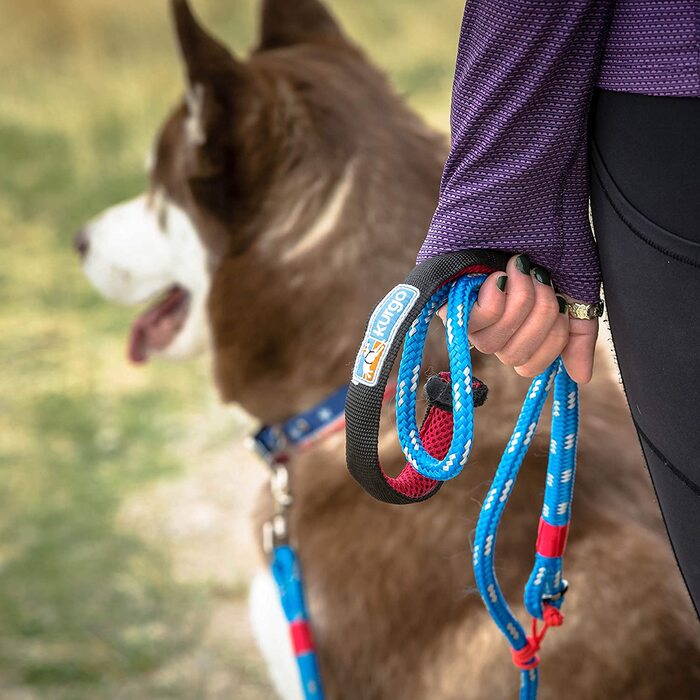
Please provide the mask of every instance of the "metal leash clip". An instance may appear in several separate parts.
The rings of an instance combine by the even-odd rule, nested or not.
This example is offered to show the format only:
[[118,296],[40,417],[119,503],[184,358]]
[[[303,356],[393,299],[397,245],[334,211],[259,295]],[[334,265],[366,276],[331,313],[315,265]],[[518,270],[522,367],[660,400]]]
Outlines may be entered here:
[[569,584],[566,579],[562,579],[561,583],[561,587],[559,591],[553,594],[544,594],[541,596],[542,604],[544,605],[561,600],[567,592],[569,588]]
[[285,464],[278,462],[271,462],[270,467],[271,472],[269,483],[274,505],[274,516],[262,525],[262,539],[263,549],[266,554],[272,556],[275,547],[281,544],[287,544],[289,540],[288,511],[293,502],[290,484],[289,470]]

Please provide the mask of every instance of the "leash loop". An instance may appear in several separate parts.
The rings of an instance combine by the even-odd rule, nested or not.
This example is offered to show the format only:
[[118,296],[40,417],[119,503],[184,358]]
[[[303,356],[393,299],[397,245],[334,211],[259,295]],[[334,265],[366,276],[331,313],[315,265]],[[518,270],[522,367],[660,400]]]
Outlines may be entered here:
[[[412,270],[403,282],[390,291],[376,306],[369,319],[355,363],[345,406],[347,466],[354,479],[371,495],[381,501],[394,504],[416,503],[436,495],[448,473],[454,476],[460,468],[458,457],[447,470],[427,466],[425,471],[435,475],[429,477],[417,470],[409,460],[399,476],[391,477],[384,472],[378,454],[378,445],[382,397],[403,340],[426,305],[432,305],[416,328],[422,348],[430,319],[450,292],[450,283],[466,274],[481,275],[505,268],[509,255],[499,251],[472,250],[456,252],[435,257],[422,263]],[[413,439],[418,435],[417,427],[410,423],[406,434],[409,441],[411,431],[416,430]],[[405,366],[412,370],[420,361],[420,352],[409,367],[408,359]],[[416,381],[409,381],[403,389],[410,388]],[[412,396],[403,395],[414,405]],[[464,318],[469,314],[465,309]]]
[[[358,356],[346,406],[348,466],[352,474],[371,495],[390,503],[411,503],[433,496],[442,482],[458,475],[465,466],[472,446],[473,418],[472,378],[467,331],[468,317],[486,273],[493,270],[470,259],[471,265],[465,267],[459,253],[440,256],[418,267],[378,305],[370,320]],[[531,382],[514,428],[483,503],[476,528],[472,552],[472,561],[476,583],[487,610],[511,647],[512,661],[521,671],[520,700],[536,700],[538,684],[538,651],[548,629],[563,624],[561,609],[568,584],[562,577],[562,560],[570,522],[578,431],[578,390],[559,357]],[[552,386],[554,390],[551,436],[544,499],[539,525],[534,566],[524,590],[525,607],[532,617],[532,633],[528,635],[507,604],[496,576],[494,565],[497,535],[501,519]],[[428,326],[438,307],[448,301],[446,332],[450,361],[453,420],[453,431],[450,447],[442,458],[425,450],[416,422],[416,396]],[[378,429],[377,390],[371,387],[385,383],[397,352],[396,337],[404,338],[396,398],[398,437],[408,462],[401,476],[391,479],[382,470],[376,454]],[[401,478],[408,471],[427,481],[426,488],[418,497],[401,491]],[[544,622],[538,630],[538,619]]]
[[[451,479],[458,475],[467,463],[472,445],[474,405],[472,394],[472,371],[467,332],[467,320],[478,295],[478,291],[486,276],[482,274],[464,276],[437,291],[412,323],[406,336],[398,376],[396,407],[399,440],[409,464],[423,476],[439,481]],[[449,354],[454,425],[451,444],[446,456],[441,460],[433,456],[422,445],[416,420],[416,402],[421,366],[422,354],[429,325],[438,308],[444,304],[447,299],[446,335]]]

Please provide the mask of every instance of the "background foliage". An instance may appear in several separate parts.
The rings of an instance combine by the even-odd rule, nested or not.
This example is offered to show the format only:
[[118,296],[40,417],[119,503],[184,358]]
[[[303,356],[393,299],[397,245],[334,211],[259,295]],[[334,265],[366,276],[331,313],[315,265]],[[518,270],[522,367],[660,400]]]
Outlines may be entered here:
[[[125,332],[135,311],[105,303],[84,281],[70,246],[73,231],[102,208],[140,192],[145,186],[143,162],[158,124],[181,92],[180,77],[164,0],[0,0],[0,246],[0,671],[0,697],[12,700],[107,698],[271,698],[245,626],[242,610],[251,563],[244,515],[229,513],[235,500],[215,501],[225,485],[238,494],[250,491],[231,470],[229,441],[242,430],[243,419],[217,407],[205,360],[181,365],[155,363],[139,370],[125,362]],[[455,48],[463,0],[393,0],[334,0],[331,4],[348,31],[389,74],[407,98],[431,123],[446,129]],[[241,53],[255,42],[256,3],[251,0],[194,0],[207,24]],[[211,566],[201,566],[202,557],[228,523],[236,523],[225,549],[215,548]],[[169,528],[168,523],[186,523],[208,518],[199,540],[185,526]],[[212,633],[213,620],[223,621],[218,636]],[[197,566],[181,565],[194,552]]]

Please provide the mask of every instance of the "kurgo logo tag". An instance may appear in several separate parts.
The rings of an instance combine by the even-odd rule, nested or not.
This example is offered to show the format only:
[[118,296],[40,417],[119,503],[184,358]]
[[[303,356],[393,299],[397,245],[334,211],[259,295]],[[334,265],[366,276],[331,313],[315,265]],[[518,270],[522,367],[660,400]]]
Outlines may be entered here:
[[366,333],[356,359],[353,375],[352,383],[361,383],[371,386],[376,385],[385,359],[387,349],[393,341],[399,327],[406,317],[420,295],[419,291],[416,287],[405,284],[400,284],[390,291],[376,307],[369,321]]

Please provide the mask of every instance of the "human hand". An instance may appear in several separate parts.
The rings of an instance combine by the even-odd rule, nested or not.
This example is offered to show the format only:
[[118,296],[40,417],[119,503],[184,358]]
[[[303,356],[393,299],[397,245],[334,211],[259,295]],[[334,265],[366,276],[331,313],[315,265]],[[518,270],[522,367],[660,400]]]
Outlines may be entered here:
[[[590,381],[593,369],[594,351],[598,330],[598,320],[569,319],[565,304],[571,300],[554,292],[548,272],[544,268],[531,266],[525,254],[510,258],[505,272],[495,272],[488,276],[481,287],[469,318],[468,329],[469,340],[478,351],[488,354],[495,354],[502,363],[512,366],[520,376],[533,377],[545,370],[560,353],[568,373],[575,382],[582,384]],[[444,305],[437,313],[445,321],[446,309]]]

